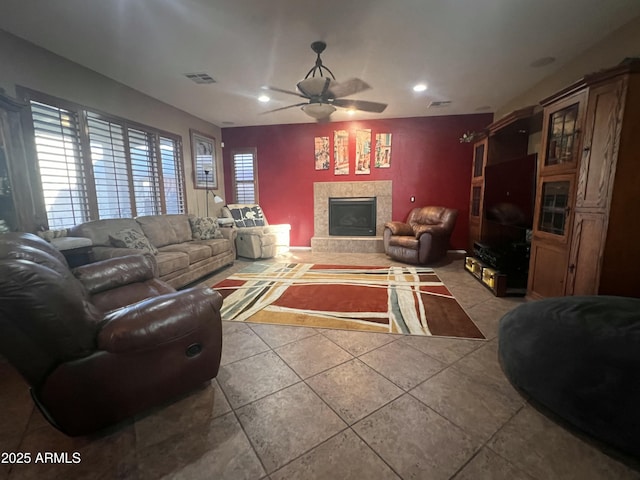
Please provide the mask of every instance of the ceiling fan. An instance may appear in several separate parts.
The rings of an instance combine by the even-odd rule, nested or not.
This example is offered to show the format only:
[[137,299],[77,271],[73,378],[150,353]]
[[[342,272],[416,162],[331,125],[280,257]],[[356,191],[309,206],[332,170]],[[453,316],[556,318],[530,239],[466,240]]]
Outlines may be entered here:
[[307,114],[320,122],[327,121],[337,107],[368,112],[379,113],[383,112],[387,105],[382,103],[360,100],[351,100],[342,98],[371,88],[367,83],[360,79],[354,78],[338,83],[330,69],[323,65],[320,55],[326,48],[326,43],[322,41],[316,41],[311,44],[312,49],[317,55],[315,64],[309,71],[303,80],[297,83],[297,92],[270,86],[264,88],[274,91],[297,96],[308,100],[308,102],[303,102],[272,110],[263,113],[270,113],[296,107],[300,107]]

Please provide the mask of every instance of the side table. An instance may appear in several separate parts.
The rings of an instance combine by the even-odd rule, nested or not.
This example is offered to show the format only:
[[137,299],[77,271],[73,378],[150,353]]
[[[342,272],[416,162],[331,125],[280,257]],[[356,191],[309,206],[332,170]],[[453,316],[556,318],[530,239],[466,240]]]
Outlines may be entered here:
[[72,268],[92,262],[92,243],[91,239],[82,237],[59,237],[51,240],[52,245],[56,247],[65,257],[70,268]]

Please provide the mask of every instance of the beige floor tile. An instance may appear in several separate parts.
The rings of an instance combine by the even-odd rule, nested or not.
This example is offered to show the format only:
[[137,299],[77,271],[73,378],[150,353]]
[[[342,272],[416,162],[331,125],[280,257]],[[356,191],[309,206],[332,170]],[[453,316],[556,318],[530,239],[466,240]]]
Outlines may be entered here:
[[[128,425],[92,436],[80,437],[69,437],[49,426],[45,426],[27,434],[19,447],[19,451],[32,453],[32,463],[12,466],[8,479],[31,480],[47,480],[51,479],[70,480],[92,478],[100,479],[105,478],[135,478],[136,472],[135,447],[135,434],[132,426]],[[38,454],[43,455],[48,452],[64,455],[64,463],[38,461]]]
[[402,390],[359,360],[355,359],[307,379],[306,383],[348,424],[352,424],[366,416],[404,393]]
[[299,383],[238,409],[236,413],[268,473],[276,470],[346,428],[346,424],[304,383]]
[[632,470],[618,461],[611,458],[533,409],[528,405],[515,415],[488,443],[489,448],[522,470],[539,479],[586,480],[597,480],[610,479],[623,480],[640,478],[640,472]]
[[310,480],[314,479],[339,480],[395,480],[400,479],[363,441],[350,430],[345,430],[269,476],[271,480]]
[[478,340],[459,339],[429,336],[429,337],[413,335],[404,335],[398,340],[415,348],[428,355],[446,364],[450,364],[458,360],[462,357],[479,348],[486,345],[486,341]]
[[431,408],[473,436],[483,441],[487,440],[524,405],[524,400],[503,395],[497,390],[490,386],[462,373],[454,367],[449,367],[416,387],[410,393]]
[[487,448],[482,448],[477,454],[452,480],[534,480],[534,478],[527,474]]
[[221,365],[225,365],[269,350],[269,346],[264,342],[249,328],[237,330],[229,334],[223,334],[223,343]]
[[427,479],[431,480],[448,479],[460,469],[481,445],[462,430],[408,394],[401,397],[352,426],[356,433],[394,469],[404,479]]
[[345,362],[353,358],[353,356],[322,335],[316,335],[286,345],[275,350],[278,355],[299,375],[303,378],[306,378]]
[[169,438],[160,443],[137,450],[139,480],[154,480],[158,479],[177,480],[207,480],[211,479],[222,480],[256,480],[264,477],[264,470],[234,414],[230,413],[208,421],[186,432],[178,438]]
[[214,418],[225,414],[231,411],[231,407],[228,402],[217,380],[215,379],[211,381],[211,387],[213,390],[213,402],[212,417]]
[[395,341],[399,337],[393,335],[380,333],[327,329],[323,329],[319,331],[325,336],[353,355],[358,356],[368,352],[388,343]]
[[143,448],[163,441],[169,438],[183,434],[187,431],[209,421],[214,417],[215,407],[219,397],[224,397],[221,391],[217,390],[211,385],[207,385],[201,389],[186,395],[177,401],[161,406],[151,411],[139,416],[134,425],[138,447]]
[[221,367],[217,379],[229,402],[234,409],[301,381],[300,377],[277,355],[271,350]]
[[249,323],[248,326],[266,343],[272,348],[276,348],[310,336],[317,335],[318,331],[314,328],[297,326],[276,325],[264,324],[253,324]]
[[362,361],[404,390],[409,390],[443,369],[447,365],[421,352],[402,342],[398,341],[383,346],[373,351],[359,357]]

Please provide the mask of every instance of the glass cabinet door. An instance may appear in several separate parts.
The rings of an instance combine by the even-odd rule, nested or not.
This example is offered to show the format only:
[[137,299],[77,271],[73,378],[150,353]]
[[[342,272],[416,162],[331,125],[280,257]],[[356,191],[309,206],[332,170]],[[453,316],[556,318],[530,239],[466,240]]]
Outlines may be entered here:
[[582,126],[584,115],[586,96],[583,92],[567,98],[550,107],[545,108],[545,118],[543,130],[544,135],[543,146],[543,158],[541,164],[541,174],[559,173],[563,171],[570,171],[575,169],[579,160]]
[[485,142],[478,144],[477,143],[474,149],[473,174],[474,178],[483,176],[484,157],[485,149]]
[[578,104],[575,104],[553,113],[550,117],[548,134],[549,138],[547,150],[545,158],[545,166],[549,166],[567,163],[575,163],[575,150],[574,146],[577,141],[578,128],[577,127]]
[[536,234],[562,241],[567,237],[570,226],[569,218],[571,210],[573,190],[573,177],[570,175],[561,175],[544,179],[542,177],[538,192],[538,208],[535,226]]

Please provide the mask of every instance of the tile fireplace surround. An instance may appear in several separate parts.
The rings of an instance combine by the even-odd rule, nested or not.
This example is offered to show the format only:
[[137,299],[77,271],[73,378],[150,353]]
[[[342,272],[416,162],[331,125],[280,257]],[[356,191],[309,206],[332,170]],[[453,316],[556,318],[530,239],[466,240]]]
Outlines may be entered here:
[[[315,252],[363,253],[379,253],[384,252],[383,243],[384,222],[392,220],[392,181],[335,182],[314,182],[314,235],[311,239],[311,249]],[[328,201],[329,197],[376,197],[377,206],[376,217],[376,236],[329,236]]]

